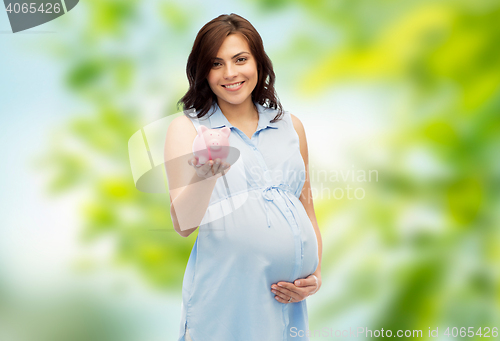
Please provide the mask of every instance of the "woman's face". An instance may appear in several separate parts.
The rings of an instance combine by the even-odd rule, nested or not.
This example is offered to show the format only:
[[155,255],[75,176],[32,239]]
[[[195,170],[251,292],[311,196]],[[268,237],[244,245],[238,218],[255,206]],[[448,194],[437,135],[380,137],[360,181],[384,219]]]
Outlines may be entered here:
[[[217,57],[214,62],[207,78],[210,87],[217,97],[219,102],[224,101],[231,104],[236,105],[243,103],[251,94],[257,83],[258,78],[257,65],[256,61],[251,53],[246,39],[241,34],[232,34],[226,37],[217,53]],[[226,86],[236,83],[243,83],[231,88]]]

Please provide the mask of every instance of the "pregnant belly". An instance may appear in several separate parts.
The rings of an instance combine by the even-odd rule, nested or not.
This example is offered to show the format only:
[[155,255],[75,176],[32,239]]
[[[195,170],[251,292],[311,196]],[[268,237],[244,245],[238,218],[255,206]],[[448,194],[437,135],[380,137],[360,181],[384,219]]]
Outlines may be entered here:
[[317,237],[313,226],[311,221],[306,212],[301,202],[297,198],[295,203],[295,205],[298,216],[298,220],[299,222],[298,226],[301,234],[302,245],[303,249],[303,267],[301,272],[300,277],[304,278],[308,276],[313,273],[316,269],[319,263],[318,252],[318,246]]
[[318,252],[317,241],[314,229],[299,199],[293,203],[296,208],[292,210],[296,226],[291,226],[290,222],[286,219],[277,206],[271,203],[268,207],[271,227],[267,225],[266,213],[264,205],[245,205],[224,218],[224,230],[219,232],[215,230],[212,234],[214,245],[218,245],[216,252],[220,253],[221,259],[232,262],[237,266],[248,269],[249,274],[253,276],[264,275],[267,280],[268,284],[280,281],[293,281],[299,278],[304,278],[313,273],[318,265]]

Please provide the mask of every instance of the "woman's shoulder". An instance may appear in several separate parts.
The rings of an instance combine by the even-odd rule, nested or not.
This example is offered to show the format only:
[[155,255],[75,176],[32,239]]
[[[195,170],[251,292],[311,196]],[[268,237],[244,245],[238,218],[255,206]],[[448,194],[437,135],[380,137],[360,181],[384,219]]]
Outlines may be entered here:
[[193,119],[190,118],[183,114],[177,117],[172,120],[169,126],[169,130],[178,132],[181,131],[184,133],[188,133],[191,131],[195,133],[196,135],[196,129],[194,124]]
[[303,129],[303,125],[299,118],[293,114],[287,112],[290,118],[293,123],[294,126],[297,130],[297,126],[298,127]]
[[300,135],[300,133],[305,130],[301,121],[297,116],[297,115],[290,112],[291,111],[284,110],[281,119],[283,119],[289,127],[293,127],[296,132]]
[[166,149],[174,149],[181,145],[189,145],[194,139],[197,134],[196,128],[189,118],[184,115],[182,115],[173,119],[170,123],[167,129],[166,138]]

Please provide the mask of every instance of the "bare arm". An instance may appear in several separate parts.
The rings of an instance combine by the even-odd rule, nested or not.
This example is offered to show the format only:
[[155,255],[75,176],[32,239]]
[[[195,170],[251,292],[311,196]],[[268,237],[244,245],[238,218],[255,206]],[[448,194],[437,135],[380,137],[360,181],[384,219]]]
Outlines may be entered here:
[[[182,116],[173,120],[168,129],[165,143],[164,154],[171,204],[170,211],[174,228],[181,236],[186,237],[196,230],[200,224],[207,210],[209,202],[211,196],[217,180],[221,176],[221,172],[224,168],[218,165],[214,165],[213,161],[207,162],[204,166],[196,167],[197,162],[192,153],[192,145],[197,133],[193,125],[187,117]],[[229,165],[224,163],[222,165]]]
[[319,284],[321,287],[321,272],[322,250],[322,240],[320,231],[315,214],[312,196],[310,181],[309,177],[308,156],[308,150],[306,137],[304,128],[300,120],[295,116],[291,114],[292,120],[296,131],[299,137],[301,154],[303,158],[305,166],[306,173],[306,177],[304,185],[299,199],[303,205],[310,219],[315,231],[317,239],[318,245],[318,253],[319,261],[318,266],[316,270],[313,274],[317,276],[319,280]]

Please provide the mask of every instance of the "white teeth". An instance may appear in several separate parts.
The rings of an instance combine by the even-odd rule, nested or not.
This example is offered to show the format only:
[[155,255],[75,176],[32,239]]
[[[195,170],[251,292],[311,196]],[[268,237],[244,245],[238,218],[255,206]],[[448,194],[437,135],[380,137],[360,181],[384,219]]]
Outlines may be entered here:
[[243,83],[242,82],[232,85],[226,85],[223,87],[228,88],[233,88],[237,87]]

